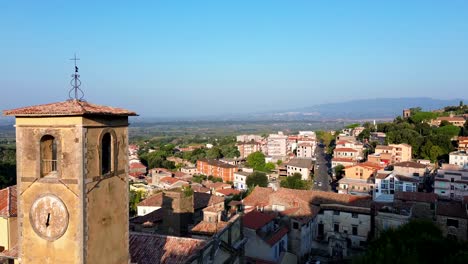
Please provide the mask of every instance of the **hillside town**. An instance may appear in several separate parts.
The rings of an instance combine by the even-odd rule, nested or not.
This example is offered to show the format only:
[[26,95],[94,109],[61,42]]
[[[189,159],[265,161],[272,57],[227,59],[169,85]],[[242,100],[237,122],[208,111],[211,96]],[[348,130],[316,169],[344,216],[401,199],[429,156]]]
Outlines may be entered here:
[[[431,222],[440,229],[444,237],[458,241],[468,241],[468,116],[466,107],[462,103],[458,109],[464,114],[444,116],[448,111],[424,112],[416,108],[403,110],[402,116],[389,123],[368,122],[363,124],[351,124],[338,131],[299,131],[287,134],[282,132],[264,135],[245,134],[236,136],[234,141],[217,139],[212,143],[183,145],[151,145],[149,141],[134,142],[128,145],[129,227],[129,251],[133,263],[331,263],[351,260],[366,253],[370,243],[389,230],[394,230],[416,220],[425,220]],[[16,185],[0,190],[0,258],[6,263],[17,263],[18,221],[17,194]],[[417,143],[403,133],[413,133],[413,128],[420,129],[419,135],[423,141]],[[448,142],[448,153],[441,147]]]

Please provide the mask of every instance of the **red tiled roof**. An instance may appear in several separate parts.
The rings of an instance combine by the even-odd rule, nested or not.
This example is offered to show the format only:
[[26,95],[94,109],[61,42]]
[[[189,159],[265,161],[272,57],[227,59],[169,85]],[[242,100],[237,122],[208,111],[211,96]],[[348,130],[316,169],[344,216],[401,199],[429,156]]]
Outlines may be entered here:
[[274,245],[284,237],[288,233],[288,229],[285,227],[283,227],[280,229],[274,234],[269,238],[265,241],[271,246],[273,246]]
[[395,192],[394,197],[394,199],[398,200],[409,201],[422,202],[429,203],[433,203],[437,201],[437,195],[434,193],[413,192]]
[[132,263],[146,264],[155,263],[179,264],[186,263],[186,261],[191,257],[198,253],[207,243],[205,240],[181,237],[167,236],[152,234],[130,233],[129,244],[129,249]]
[[260,187],[258,186],[254,188],[254,189],[244,200],[243,198],[243,203],[248,206],[255,206],[262,203],[263,204],[268,204],[270,194],[274,192],[272,188]]
[[7,250],[0,252],[0,261],[2,258],[13,259],[17,259],[18,257],[18,247],[19,246],[15,245],[13,247]]
[[130,169],[145,168],[146,170],[146,166],[141,163],[137,162],[132,162],[134,163],[130,163]]
[[229,188],[225,189],[222,189],[215,192],[218,193],[219,193],[226,196],[235,195],[239,194],[240,192],[240,191],[235,189]]
[[411,168],[426,168],[427,166],[423,164],[415,162],[409,161],[404,161],[406,162],[401,162],[393,164],[393,166]]
[[366,161],[366,162],[355,164],[357,165],[350,166],[346,168],[357,167],[363,167],[374,170],[379,170],[384,168],[386,166],[382,166],[378,164]]
[[443,202],[439,201],[436,208],[436,214],[446,216],[459,218],[468,219],[468,216],[466,210],[462,204],[463,203],[457,202]]
[[191,187],[194,192],[207,193],[211,190],[210,189],[202,186],[195,185],[191,185]]
[[160,179],[161,184],[162,183],[166,183],[171,185],[175,183],[180,181],[183,182],[185,182],[177,178],[169,177],[164,177]]
[[1,189],[0,192],[0,217],[12,217],[17,216],[17,190],[16,185]]
[[194,208],[195,210],[202,209],[209,206],[223,202],[224,202],[224,197],[217,196],[205,193],[198,192],[194,192]]
[[106,115],[129,116],[134,116],[138,115],[135,112],[124,109],[107,106],[92,104],[88,102],[79,100],[67,100],[67,101],[26,107],[3,111],[3,114],[7,116],[72,116],[95,115]]
[[164,193],[160,192],[150,196],[138,204],[136,205],[139,206],[149,206],[158,207],[162,207],[163,199],[163,194]]
[[275,218],[275,214],[269,214],[253,210],[243,216],[243,223],[245,227],[255,230],[257,230],[264,226],[270,222]]
[[223,229],[228,225],[228,222],[221,221],[217,222],[210,222],[202,221],[199,223],[191,229],[191,233],[194,233],[208,235],[213,235],[217,233]]

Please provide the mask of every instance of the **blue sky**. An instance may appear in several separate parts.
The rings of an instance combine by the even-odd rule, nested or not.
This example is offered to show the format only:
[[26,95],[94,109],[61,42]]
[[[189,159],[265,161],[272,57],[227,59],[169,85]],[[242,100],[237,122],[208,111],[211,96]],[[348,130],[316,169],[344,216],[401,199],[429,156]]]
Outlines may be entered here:
[[129,108],[145,116],[188,116],[265,111],[276,109],[291,109],[323,103],[378,97],[401,97],[466,98],[468,94],[468,1],[459,0],[445,1],[317,1],[218,1],[58,1],[0,1],[0,85],[1,89],[0,104],[2,109],[66,100],[68,96],[70,75],[73,71],[73,62],[68,59],[76,52],[81,59],[79,64],[85,99],[91,102]]

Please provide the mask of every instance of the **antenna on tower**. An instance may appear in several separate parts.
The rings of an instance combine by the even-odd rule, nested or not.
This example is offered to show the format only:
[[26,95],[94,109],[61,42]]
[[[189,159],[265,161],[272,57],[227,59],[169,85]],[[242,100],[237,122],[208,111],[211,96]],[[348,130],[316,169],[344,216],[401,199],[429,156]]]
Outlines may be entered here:
[[71,75],[72,79],[70,82],[72,89],[70,89],[69,94],[69,98],[71,99],[78,100],[82,100],[84,96],[84,92],[79,87],[81,86],[81,82],[79,78],[80,76],[78,73],[79,68],[77,66],[77,60],[81,60],[80,59],[76,57],[76,53],[75,53],[73,58],[69,59],[74,61],[75,70],[74,74]]

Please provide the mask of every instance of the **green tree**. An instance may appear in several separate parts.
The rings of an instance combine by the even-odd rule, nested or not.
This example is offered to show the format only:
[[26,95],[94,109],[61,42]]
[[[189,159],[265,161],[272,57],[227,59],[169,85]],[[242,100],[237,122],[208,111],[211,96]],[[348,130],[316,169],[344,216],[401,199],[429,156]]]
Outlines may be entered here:
[[450,125],[442,126],[436,129],[436,133],[439,134],[448,136],[450,138],[454,137],[459,135],[461,128],[453,125],[449,124]]
[[269,163],[266,163],[264,167],[265,171],[270,172],[274,170],[275,168],[275,164],[271,162],[267,162]]
[[308,181],[302,180],[302,175],[299,173],[295,173],[291,176],[289,176],[282,180],[281,179],[280,186],[284,188],[294,189],[298,189],[307,190],[311,188],[311,184],[310,181]]
[[251,175],[247,176],[246,182],[247,186],[252,187],[258,186],[263,187],[267,187],[268,185],[268,178],[266,174],[262,172],[254,171]]
[[444,237],[440,229],[431,222],[427,221],[413,221],[396,229],[390,229],[384,232],[376,239],[371,242],[364,255],[357,257],[353,260],[353,264],[390,263],[388,264],[413,263],[468,263],[468,243]]
[[248,156],[246,161],[247,165],[255,170],[264,171],[265,169],[265,155],[261,152],[257,151],[252,153]]
[[370,130],[366,128],[367,129],[364,129],[357,137],[359,140],[363,141],[365,139],[369,140],[370,136]]
[[336,179],[341,179],[343,176],[344,172],[344,168],[345,168],[342,164],[338,164],[338,165],[334,167],[334,170]]
[[220,147],[223,157],[228,158],[235,158],[240,157],[240,153],[238,149],[235,145],[224,145]]
[[222,153],[220,148],[216,147],[214,147],[206,151],[206,158],[211,159],[218,159],[223,157]]

